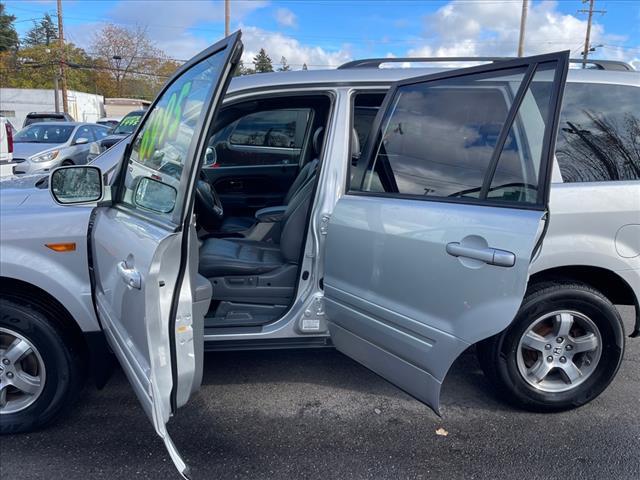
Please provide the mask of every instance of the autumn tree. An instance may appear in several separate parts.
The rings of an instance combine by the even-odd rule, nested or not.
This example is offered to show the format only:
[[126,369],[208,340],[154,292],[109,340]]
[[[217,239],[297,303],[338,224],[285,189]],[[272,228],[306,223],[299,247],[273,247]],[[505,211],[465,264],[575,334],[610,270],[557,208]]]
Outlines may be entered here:
[[44,17],[41,20],[33,22],[33,26],[22,40],[22,44],[27,47],[33,47],[39,45],[44,45],[49,46],[54,39],[57,39],[58,35],[58,30],[56,25],[49,14],[45,13]]
[[291,69],[290,65],[287,62],[287,61],[286,57],[282,56],[280,62],[280,67],[278,67],[278,71],[290,71]]
[[16,49],[19,45],[19,41],[17,33],[15,29],[14,23],[16,19],[15,15],[10,15],[5,12],[5,5],[0,2],[0,53]]
[[123,88],[127,80],[140,77],[140,73],[153,73],[148,71],[154,61],[165,57],[162,51],[156,48],[147,36],[146,28],[140,26],[128,27],[106,24],[95,36],[91,48],[91,53],[98,62],[104,66],[105,71],[115,83],[115,94],[119,97],[123,96]]
[[256,73],[261,73],[272,72],[274,71],[271,58],[269,56],[263,48],[261,48],[257,55],[254,56],[253,61]]

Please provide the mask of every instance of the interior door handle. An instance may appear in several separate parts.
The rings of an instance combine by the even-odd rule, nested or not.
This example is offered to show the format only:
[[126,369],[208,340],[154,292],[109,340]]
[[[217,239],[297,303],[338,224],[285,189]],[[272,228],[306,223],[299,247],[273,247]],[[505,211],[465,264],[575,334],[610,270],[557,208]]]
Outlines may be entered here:
[[484,248],[468,247],[462,245],[458,242],[451,242],[446,245],[446,252],[453,256],[475,259],[491,265],[506,267],[511,267],[515,265],[515,254],[508,251],[488,247]]
[[142,283],[142,279],[140,273],[134,268],[129,268],[126,262],[122,260],[117,266],[117,270],[122,279],[129,287],[137,289],[141,289]]

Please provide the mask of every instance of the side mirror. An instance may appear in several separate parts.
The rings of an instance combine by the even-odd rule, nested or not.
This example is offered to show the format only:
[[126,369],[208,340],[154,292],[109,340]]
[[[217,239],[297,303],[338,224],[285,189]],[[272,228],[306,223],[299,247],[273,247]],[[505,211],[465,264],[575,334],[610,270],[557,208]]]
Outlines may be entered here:
[[53,198],[60,205],[85,204],[96,202],[102,198],[103,194],[103,179],[101,171],[98,167],[92,166],[84,165],[82,166],[75,166],[59,167],[53,170],[50,175],[49,184],[50,192]]
[[158,180],[148,177],[143,177],[138,183],[135,191],[134,200],[136,205],[151,211],[164,214],[169,213],[174,209],[176,203],[177,191],[174,187]]
[[89,143],[89,139],[85,137],[80,137],[76,139],[74,143],[76,145],[81,145]]

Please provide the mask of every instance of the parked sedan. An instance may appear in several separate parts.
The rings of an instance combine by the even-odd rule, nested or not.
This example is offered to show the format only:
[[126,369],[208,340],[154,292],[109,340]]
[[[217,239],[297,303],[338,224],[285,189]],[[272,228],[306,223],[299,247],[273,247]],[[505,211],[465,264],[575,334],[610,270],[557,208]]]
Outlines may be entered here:
[[14,161],[16,165],[13,170],[13,174],[29,174],[43,172],[47,172],[51,169],[60,165],[86,164],[90,144],[107,136],[109,131],[108,127],[90,123],[66,122],[44,122],[31,125],[18,132],[14,138]]

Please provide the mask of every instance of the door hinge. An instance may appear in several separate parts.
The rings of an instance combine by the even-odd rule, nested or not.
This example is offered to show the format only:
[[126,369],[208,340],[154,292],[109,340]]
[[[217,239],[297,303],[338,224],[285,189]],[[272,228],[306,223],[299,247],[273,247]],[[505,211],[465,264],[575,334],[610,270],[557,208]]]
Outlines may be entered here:
[[320,226],[320,234],[323,235],[327,235],[329,223],[331,216],[330,214],[322,214]]

